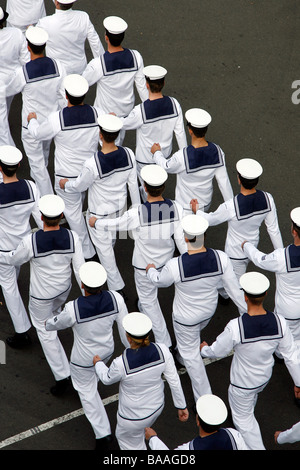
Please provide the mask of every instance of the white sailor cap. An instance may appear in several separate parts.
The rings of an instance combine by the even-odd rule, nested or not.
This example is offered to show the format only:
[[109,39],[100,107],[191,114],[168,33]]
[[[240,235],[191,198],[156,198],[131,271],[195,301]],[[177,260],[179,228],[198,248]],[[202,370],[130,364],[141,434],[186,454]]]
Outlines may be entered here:
[[48,33],[42,28],[35,26],[29,26],[26,31],[25,34],[27,40],[32,44],[38,46],[40,46],[45,45],[49,37]]
[[49,195],[45,195],[40,198],[38,203],[39,209],[42,214],[47,217],[53,218],[58,217],[62,214],[65,208],[65,205],[63,200],[60,196],[52,194],[47,194]]
[[128,25],[125,20],[117,16],[109,16],[104,19],[103,24],[104,27],[109,33],[114,34],[120,34],[124,32],[125,32],[128,27]]
[[263,169],[259,162],[253,159],[249,158],[246,158],[239,160],[236,165],[236,168],[238,172],[243,178],[248,179],[255,179],[259,177],[263,172]]
[[2,23],[8,18],[9,14],[4,10],[2,10],[4,9],[0,7],[0,23]]
[[23,156],[21,151],[14,146],[8,145],[2,145],[4,146],[0,146],[0,161],[4,164],[13,166],[16,165],[22,160]]
[[297,207],[292,210],[290,214],[291,219],[296,225],[300,227],[300,207]]
[[81,97],[85,95],[88,91],[89,90],[89,86],[87,80],[82,76],[78,74],[71,74],[67,76],[66,76],[64,80],[63,85],[68,94],[74,97]]
[[118,117],[112,114],[103,114],[105,115],[100,115],[98,118],[98,123],[100,127],[104,130],[108,132],[117,132],[121,130],[123,126],[123,124],[122,120]]
[[151,186],[158,187],[158,186],[162,186],[168,178],[168,174],[167,173],[163,168],[158,165],[154,164],[150,164],[148,165],[144,165],[141,170],[140,174],[143,181]]
[[194,214],[190,214],[182,218],[181,223],[184,232],[188,235],[193,236],[191,237],[199,236],[205,233],[209,226],[209,224],[207,220],[203,217],[199,215]]
[[148,336],[152,328],[152,321],[147,315],[140,312],[131,312],[125,316],[122,322],[124,328],[127,333],[132,337],[141,339]]
[[146,77],[151,80],[156,80],[161,79],[165,77],[167,73],[167,71],[164,67],[157,65],[151,65],[144,67],[143,72]]
[[188,110],[187,110],[185,114],[185,117],[188,123],[192,126],[196,128],[204,128],[208,126],[211,123],[212,119],[211,115],[206,111],[202,109],[198,108],[192,108]]
[[75,3],[76,0],[59,0],[59,2],[57,3],[66,4]]
[[206,424],[216,426],[221,425],[226,419],[228,415],[227,407],[226,406],[222,399],[215,395],[211,394],[206,394],[199,397],[196,403],[196,408],[198,416],[203,420]]
[[268,289],[270,285],[269,279],[263,274],[259,272],[247,272],[241,276],[239,280],[241,288],[248,294],[250,295],[259,297],[265,294]]
[[79,275],[80,279],[84,285],[88,287],[95,288],[102,286],[106,282],[107,278],[107,273],[104,267],[98,262],[92,261],[88,261],[81,266],[79,270]]

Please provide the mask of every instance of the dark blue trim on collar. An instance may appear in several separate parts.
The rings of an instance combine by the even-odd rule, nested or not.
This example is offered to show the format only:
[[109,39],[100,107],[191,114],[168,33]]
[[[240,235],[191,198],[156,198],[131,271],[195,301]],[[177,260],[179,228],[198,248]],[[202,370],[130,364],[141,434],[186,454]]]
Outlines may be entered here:
[[110,53],[107,51],[102,55],[100,57],[101,62],[103,70],[104,76],[114,75],[115,74],[127,72],[136,72],[138,69],[137,61],[135,55],[133,51],[125,48],[123,51],[113,52],[115,53]]
[[178,116],[178,112],[175,104],[174,99],[168,96],[162,96],[164,97],[156,100],[150,100],[148,99],[141,104],[141,109],[143,121],[145,123],[151,123],[162,120],[173,118]]
[[256,192],[252,194],[246,196],[240,193],[234,198],[234,203],[236,214],[237,219],[240,220],[246,219],[257,215],[261,215],[271,211],[271,206],[270,201],[268,195],[264,192],[256,189]]
[[216,168],[220,167],[224,165],[224,161],[222,153],[220,147],[212,142],[208,142],[208,146],[197,148],[191,145],[183,149],[185,165],[187,173],[191,173],[196,172],[202,170]]
[[49,256],[53,254],[71,254],[75,251],[73,234],[70,230],[60,227],[60,230],[48,231],[39,230],[32,235],[32,242],[34,258]]
[[32,188],[29,182],[25,180],[18,180],[18,181],[6,184],[2,183],[0,185],[0,209],[4,209],[13,206],[23,204],[33,203],[35,201]]
[[98,114],[95,108],[87,104],[65,107],[59,114],[60,122],[62,131],[79,129],[82,128],[98,127],[98,122],[97,120]]
[[123,362],[125,369],[127,375],[133,374],[149,368],[151,368],[164,363],[165,361],[163,354],[161,350],[158,345],[154,343],[150,343],[149,346],[141,347],[137,349],[126,349],[123,354]]
[[239,325],[241,338],[241,343],[248,343],[267,340],[275,340],[283,337],[282,327],[278,316],[272,312],[268,311],[265,315],[250,316],[247,312],[238,318]]
[[30,61],[23,66],[23,70],[26,82],[26,83],[30,83],[39,81],[47,79],[55,78],[60,76],[57,65],[56,61],[50,58],[45,56],[45,57],[38,58]]
[[215,249],[208,248],[206,252],[197,253],[190,255],[187,253],[185,253],[178,258],[178,262],[181,281],[185,282],[208,277],[219,276],[223,274],[223,271],[219,255]]
[[112,152],[108,154],[101,153],[103,151],[98,151],[95,155],[95,160],[98,171],[100,178],[102,178],[110,176],[117,172],[121,172],[129,170],[133,168],[133,163],[129,152],[126,148],[122,147],[118,147],[118,150]]
[[119,312],[117,302],[113,293],[107,291],[103,291],[98,294],[85,297],[83,295],[74,301],[74,306],[76,317],[77,323],[82,323],[117,314]]
[[295,272],[300,271],[300,246],[297,246],[292,244],[285,248],[285,255],[287,272]]
[[151,203],[147,201],[139,206],[139,217],[141,226],[148,226],[165,223],[171,223],[179,220],[178,211],[176,205],[173,201],[168,199],[164,199],[163,201],[151,202]]

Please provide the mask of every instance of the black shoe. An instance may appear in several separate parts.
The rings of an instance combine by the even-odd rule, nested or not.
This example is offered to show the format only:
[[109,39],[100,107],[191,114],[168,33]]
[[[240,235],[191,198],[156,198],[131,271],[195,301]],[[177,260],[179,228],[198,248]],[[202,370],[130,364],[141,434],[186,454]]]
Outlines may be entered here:
[[31,340],[27,332],[23,333],[15,333],[15,335],[7,338],[6,341],[7,345],[8,345],[13,348],[20,349],[28,346],[31,344]]
[[85,262],[89,262],[92,261],[100,263],[100,261],[97,253],[92,256],[93,257],[87,258],[85,260]]
[[104,437],[96,440],[95,450],[98,451],[104,451],[113,450],[111,449],[113,441],[113,437],[112,435],[108,435]]
[[225,298],[219,294],[218,297],[218,303],[220,303],[222,305],[228,305],[230,303],[231,299],[228,297],[229,298]]
[[56,381],[54,386],[50,388],[50,391],[52,395],[56,396],[60,396],[64,394],[71,384],[70,377],[67,377],[67,378],[57,381]]

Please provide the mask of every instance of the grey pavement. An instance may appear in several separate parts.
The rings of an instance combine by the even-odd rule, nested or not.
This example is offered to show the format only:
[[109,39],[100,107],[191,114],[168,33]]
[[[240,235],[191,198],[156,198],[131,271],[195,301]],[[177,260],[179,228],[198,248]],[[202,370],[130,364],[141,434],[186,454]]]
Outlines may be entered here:
[[[228,171],[234,191],[238,191],[235,170],[236,161],[245,156],[259,160],[264,169],[259,186],[274,196],[284,243],[291,243],[289,214],[292,209],[300,204],[299,193],[299,118],[300,106],[292,102],[293,83],[300,78],[299,52],[300,48],[300,9],[297,0],[201,0],[134,0],[105,2],[92,0],[78,0],[74,7],[87,11],[99,34],[103,38],[102,20],[109,15],[119,15],[129,23],[124,45],[141,51],[145,65],[156,64],[163,65],[168,71],[164,92],[178,99],[184,112],[191,107],[202,107],[211,113],[212,121],[207,138],[221,145],[225,153]],[[33,344],[28,350],[18,351],[6,348],[6,363],[0,365],[0,445],[3,450],[94,450],[93,432],[85,417],[79,412],[81,405],[76,393],[72,391],[62,398],[54,398],[48,391],[54,380],[44,357],[36,335],[32,328]],[[300,410],[294,403],[292,381],[284,365],[276,364],[271,381],[259,397],[255,414],[260,424],[266,448],[272,451],[299,450],[300,444],[276,446],[273,438],[275,430],[284,430],[300,420]],[[178,421],[167,384],[165,410],[153,427],[170,448],[192,439],[197,432],[194,415],[191,410],[189,422],[183,424]],[[129,310],[135,310],[136,295],[131,264],[132,239],[117,240],[116,253],[120,268],[126,280],[126,292],[129,297]],[[213,392],[226,401],[231,357],[206,365]],[[235,305],[219,306],[213,318],[203,334],[203,341],[212,342],[230,319],[237,315]],[[13,101],[10,117],[12,134],[18,147],[22,150],[20,120],[21,98],[18,94]],[[108,400],[119,392],[116,386],[98,386],[102,397],[108,401],[106,408],[114,429],[116,419],[117,399]],[[214,248],[224,249],[226,225],[209,229],[207,244]],[[0,294],[3,303],[0,307],[0,340],[4,341],[14,331],[3,300]],[[159,291],[161,303],[172,335],[171,319],[173,287]],[[19,280],[20,290],[27,306],[29,267],[23,265]],[[181,377],[189,408],[194,404],[188,375],[183,373]],[[259,247],[266,252],[273,251],[270,241],[263,226]],[[59,333],[68,353],[72,345],[72,332],[67,330]],[[271,310],[274,306],[274,276],[268,274],[272,285],[265,305]],[[212,211],[222,202],[219,190],[215,185]],[[125,144],[134,149],[135,143],[135,132],[127,132]],[[175,176],[168,179],[167,196],[174,196]],[[26,160],[22,164],[21,177],[30,177]],[[116,356],[123,350],[116,335]],[[69,298],[74,298],[79,294],[75,284]],[[48,14],[53,12],[51,0],[46,0]],[[89,91],[88,100],[92,105],[95,89]],[[53,148],[49,168],[53,170]]]

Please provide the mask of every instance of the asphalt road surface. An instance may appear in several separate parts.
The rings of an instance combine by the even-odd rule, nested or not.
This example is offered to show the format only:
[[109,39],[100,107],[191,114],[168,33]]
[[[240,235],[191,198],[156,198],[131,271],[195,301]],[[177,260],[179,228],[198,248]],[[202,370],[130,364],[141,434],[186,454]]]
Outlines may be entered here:
[[[207,138],[221,145],[225,153],[228,171],[234,191],[238,191],[235,169],[236,161],[244,157],[256,158],[264,168],[260,188],[269,192],[274,196],[284,243],[291,243],[289,214],[292,208],[300,205],[299,192],[299,114],[297,81],[300,77],[299,50],[300,8],[297,0],[222,0],[134,0],[105,2],[92,0],[78,0],[75,7],[87,11],[101,38],[104,34],[102,22],[107,15],[122,16],[129,24],[124,45],[141,51],[145,65],[160,64],[168,70],[164,92],[178,99],[184,112],[191,107],[202,107],[211,113],[212,121]],[[44,357],[35,332],[31,328],[32,346],[24,351],[5,348],[5,363],[0,365],[0,449],[5,450],[81,451],[94,449],[93,432],[81,409],[81,405],[76,392],[71,391],[61,398],[55,398],[49,392],[53,377]],[[255,413],[260,425],[266,448],[271,451],[299,450],[300,444],[278,446],[274,442],[274,431],[287,429],[300,419],[300,410],[294,403],[292,381],[284,365],[275,364],[271,381],[259,397]],[[192,410],[188,423],[179,423],[167,385],[165,410],[154,426],[160,436],[171,449],[193,438],[197,431]],[[129,237],[116,242],[116,256],[125,279],[129,311],[135,310],[136,294],[131,263],[132,241]],[[213,392],[226,401],[231,357],[205,364]],[[237,315],[235,305],[219,306],[211,322],[203,333],[203,341],[212,342],[229,320]],[[112,386],[98,385],[114,430],[116,420],[118,385]],[[11,131],[17,146],[22,150],[20,121],[21,95],[14,97],[10,115]],[[206,244],[214,248],[224,249],[226,225],[210,228]],[[14,331],[2,297],[0,309],[0,340],[4,341]],[[173,287],[158,292],[172,337],[171,319]],[[23,265],[19,279],[19,286],[26,306],[28,302],[29,266]],[[189,379],[183,369],[181,378],[189,408],[194,404]],[[266,252],[273,251],[266,230],[262,228],[259,247]],[[72,331],[66,330],[59,334],[68,353],[72,345]],[[272,285],[265,305],[272,310],[274,304],[274,276],[268,274]],[[135,134],[127,131],[125,145],[135,149]],[[166,196],[174,196],[175,177],[169,177]],[[223,201],[216,185],[212,207],[212,211]],[[20,176],[29,177],[28,163],[24,158]],[[91,87],[87,101],[93,104],[95,88]],[[53,13],[52,0],[45,0],[48,13]],[[75,283],[69,299],[79,296]],[[122,348],[116,335],[116,355],[120,354]],[[48,168],[53,171],[53,148]]]

